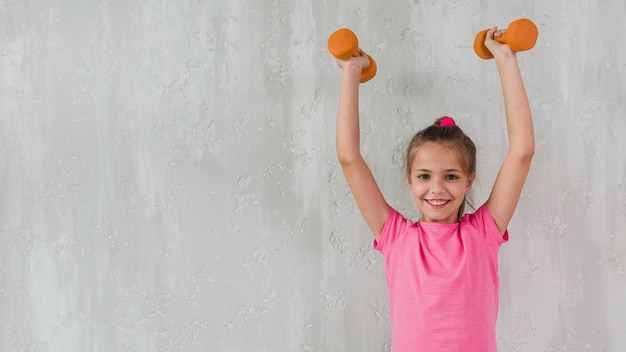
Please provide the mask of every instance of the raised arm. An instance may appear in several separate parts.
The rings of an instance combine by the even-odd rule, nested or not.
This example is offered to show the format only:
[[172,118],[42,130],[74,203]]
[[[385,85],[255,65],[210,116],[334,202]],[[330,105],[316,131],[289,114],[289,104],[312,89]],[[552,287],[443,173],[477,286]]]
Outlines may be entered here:
[[531,163],[535,148],[532,118],[529,104],[517,60],[516,54],[508,45],[499,43],[492,38],[502,33],[495,27],[488,32],[485,43],[494,56],[501,82],[503,93],[509,146],[509,150],[501,166],[487,204],[500,233],[504,233],[513,215],[523,188]]
[[360,147],[359,106],[358,100],[361,69],[369,64],[366,54],[359,49],[361,56],[351,58],[345,61],[337,60],[338,64],[343,70],[336,124],[336,151],[345,177],[361,213],[375,238],[378,239],[390,211],[390,207],[385,200],[369,168],[361,154]]

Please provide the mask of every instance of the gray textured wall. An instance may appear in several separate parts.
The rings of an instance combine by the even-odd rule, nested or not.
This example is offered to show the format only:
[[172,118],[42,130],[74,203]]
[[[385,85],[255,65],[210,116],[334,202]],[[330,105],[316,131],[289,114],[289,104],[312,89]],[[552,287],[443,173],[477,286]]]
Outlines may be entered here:
[[510,227],[511,240],[501,251],[501,299],[497,338],[501,351],[622,351],[626,343],[626,89],[625,2],[621,0],[542,1],[355,1],[151,1],[0,1],[0,351],[384,351],[389,349],[388,305],[382,257],[371,249],[371,237],[352,200],[334,155],[334,125],[340,72],[325,48],[327,36],[342,25],[352,28],[380,66],[376,79],[362,86],[363,149],[390,203],[410,216],[415,214],[401,171],[404,142],[415,131],[442,114],[454,115],[479,146],[479,180],[474,193],[475,204],[484,201],[507,145],[500,88],[494,64],[476,58],[471,47],[476,31],[495,24],[503,26],[522,16],[535,20],[541,33],[536,49],[519,55],[535,120],[538,151],[517,213]]

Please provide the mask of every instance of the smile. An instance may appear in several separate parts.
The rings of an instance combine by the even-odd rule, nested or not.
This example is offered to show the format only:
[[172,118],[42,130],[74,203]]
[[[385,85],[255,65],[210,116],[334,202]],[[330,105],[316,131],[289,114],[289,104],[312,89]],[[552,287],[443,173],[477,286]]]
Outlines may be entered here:
[[432,206],[437,207],[442,207],[446,205],[446,204],[450,202],[450,200],[446,200],[436,199],[428,200],[427,198],[426,202]]

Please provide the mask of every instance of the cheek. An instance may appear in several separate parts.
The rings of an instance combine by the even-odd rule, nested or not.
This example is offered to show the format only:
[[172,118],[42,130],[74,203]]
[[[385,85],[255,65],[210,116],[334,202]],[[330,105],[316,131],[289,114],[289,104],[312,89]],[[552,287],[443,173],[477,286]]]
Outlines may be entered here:
[[471,189],[471,185],[467,185],[463,187],[462,192],[465,195],[469,194]]
[[418,197],[422,196],[424,192],[427,192],[424,187],[419,184],[419,182],[414,181],[413,183],[409,185],[411,192],[412,193],[414,197]]

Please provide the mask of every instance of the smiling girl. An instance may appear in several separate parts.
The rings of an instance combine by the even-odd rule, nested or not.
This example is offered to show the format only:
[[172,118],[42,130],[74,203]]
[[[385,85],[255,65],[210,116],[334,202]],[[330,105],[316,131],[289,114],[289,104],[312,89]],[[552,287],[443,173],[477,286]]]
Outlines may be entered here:
[[368,166],[361,155],[358,102],[360,73],[369,63],[366,53],[359,49],[360,56],[336,61],[343,70],[336,126],[336,146],[339,162],[357,204],[374,237],[374,247],[384,255],[389,294],[393,352],[418,351],[476,351],[485,352],[496,351],[495,327],[498,309],[499,284],[498,275],[498,252],[500,245],[508,240],[507,228],[518,202],[534,153],[534,136],[530,108],[514,51],[506,44],[500,44],[492,38],[505,32],[494,27],[487,34],[485,44],[494,56],[502,85],[509,142],[509,150],[502,164],[488,199],[473,213],[465,213],[466,198],[476,177],[476,149],[474,143],[450,117],[440,118],[413,137],[407,150],[406,175],[414,201],[421,213],[416,223],[402,216],[386,202]]

